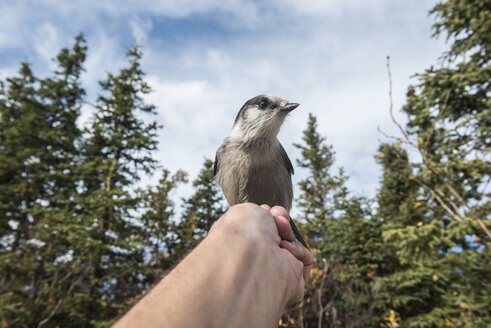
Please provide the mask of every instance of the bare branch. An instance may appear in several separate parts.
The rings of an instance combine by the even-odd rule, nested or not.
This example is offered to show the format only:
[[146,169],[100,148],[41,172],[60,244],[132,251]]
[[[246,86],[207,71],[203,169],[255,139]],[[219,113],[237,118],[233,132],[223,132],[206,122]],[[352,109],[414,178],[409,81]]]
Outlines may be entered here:
[[42,327],[45,324],[51,319],[58,310],[59,308],[62,304],[65,298],[60,298],[57,303],[56,305],[48,316],[49,317],[47,317],[41,321],[39,323],[37,327],[38,328]]
[[[462,206],[464,206],[472,216],[476,209],[472,209],[452,184],[448,174],[438,172],[437,168],[432,165],[426,154],[426,151],[430,140],[436,128],[436,123],[441,117],[447,108],[449,99],[452,92],[455,88],[458,80],[454,82],[452,86],[448,90],[443,103],[436,118],[433,120],[432,127],[428,136],[424,142],[420,142],[419,137],[417,145],[411,141],[407,133],[399,122],[395,118],[393,112],[392,87],[392,78],[390,66],[390,57],[387,55],[387,70],[389,81],[389,92],[390,106],[389,110],[392,121],[399,129],[407,143],[417,149],[422,159],[424,165],[443,183]],[[424,188],[428,190],[437,201],[447,212],[451,217],[461,222],[466,215],[461,211],[455,202],[438,190],[438,195],[434,188],[416,179]],[[491,234],[483,222],[479,217],[474,217],[478,222],[485,233],[491,238]],[[409,165],[413,165],[408,161],[404,160],[394,151],[399,160]],[[450,208],[441,197],[444,197],[453,209]],[[378,129],[383,134],[389,138],[394,138],[393,136],[389,136]]]
[[318,299],[319,310],[318,323],[318,328],[322,328],[322,323],[323,315],[325,310],[322,303],[322,297],[324,285],[328,270],[329,266],[326,259],[324,258],[323,257],[322,261],[324,264],[324,270],[319,290]]
[[491,233],[487,228],[484,223],[480,218],[477,218],[478,223],[480,226],[485,232],[488,236],[490,239],[491,237]]
[[435,188],[435,190],[440,196],[441,197],[446,200],[449,205],[453,208],[454,212],[458,214],[460,216],[458,217],[464,218],[465,216],[455,203],[440,190],[441,189]]
[[423,164],[421,163],[412,163],[407,160],[403,159],[397,151],[395,151],[391,146],[390,149],[391,153],[395,155],[399,160],[405,164],[414,167],[418,167],[418,168]]
[[[63,303],[66,298],[68,298],[72,291],[75,286],[76,285],[80,282],[83,276],[82,274],[79,278],[71,283],[69,288],[65,294],[65,296],[60,298],[55,306],[48,316],[42,320],[38,323],[37,328],[39,328],[46,324],[56,313]],[[67,276],[69,276],[74,272],[72,271],[71,270]]]
[[408,134],[406,132],[399,122],[395,119],[393,112],[393,108],[392,87],[392,78],[390,66],[390,56],[387,56],[387,64],[386,64],[389,81],[389,95],[390,105],[389,110],[391,118],[393,122],[399,129],[404,136],[405,138],[410,144],[414,145],[409,138]]
[[[450,191],[465,208],[470,211],[468,212],[473,213],[474,211],[463,198],[455,189],[450,183],[448,177],[443,177],[433,166],[426,157],[424,152],[422,148],[418,146],[418,149],[425,165],[431,172],[437,176],[440,180]],[[483,231],[487,234],[490,239],[491,237],[491,233],[486,227],[483,222],[479,217],[475,217]],[[446,206],[442,205],[449,214],[453,212]],[[434,195],[436,195],[434,191],[430,187],[430,192]],[[453,215],[451,214],[453,218],[459,218],[455,213]],[[443,204],[440,199],[439,203]],[[465,217],[462,213],[462,218]],[[459,222],[463,220],[458,219]],[[435,199],[439,200],[439,197]]]
[[460,222],[463,220],[451,210],[439,196],[433,189],[433,188],[423,182],[417,178],[416,179],[416,176],[414,180],[424,188],[429,191],[432,195],[438,202],[447,212],[450,216]]
[[401,139],[398,137],[396,137],[388,134],[381,130],[380,126],[377,126],[377,131],[387,138],[389,139],[393,139],[398,141]]
[[300,328],[304,328],[304,321],[303,304],[299,307],[299,314]]

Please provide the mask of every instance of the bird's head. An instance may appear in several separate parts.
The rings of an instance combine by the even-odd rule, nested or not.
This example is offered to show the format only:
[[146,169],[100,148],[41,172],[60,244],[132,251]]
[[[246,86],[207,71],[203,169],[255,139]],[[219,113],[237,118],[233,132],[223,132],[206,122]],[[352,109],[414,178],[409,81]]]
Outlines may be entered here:
[[296,103],[290,103],[285,99],[281,97],[272,95],[259,95],[247,101],[240,110],[235,120],[230,136],[235,139],[246,141],[251,141],[272,138],[276,137],[287,114],[300,105]]

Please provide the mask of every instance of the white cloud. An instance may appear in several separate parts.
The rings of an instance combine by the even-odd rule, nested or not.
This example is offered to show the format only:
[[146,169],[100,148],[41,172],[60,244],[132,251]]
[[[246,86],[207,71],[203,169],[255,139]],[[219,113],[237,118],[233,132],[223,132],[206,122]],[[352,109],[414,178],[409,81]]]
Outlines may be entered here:
[[17,12],[18,12],[15,8],[2,6],[0,13],[0,20],[2,23],[2,27],[0,30],[0,51],[3,51],[7,49],[18,45],[22,41],[19,37],[15,32],[20,23],[16,16]]
[[55,64],[52,59],[55,57],[63,45],[62,40],[66,40],[60,37],[59,27],[58,29],[53,23],[45,22],[35,28],[35,34],[33,38],[34,44],[34,48],[39,59],[52,70],[55,68]]
[[[218,10],[238,12],[251,7],[246,0],[210,0],[206,1],[198,0],[150,0],[146,1],[130,0],[122,0],[118,1],[106,0],[80,0],[70,1],[44,0],[37,3],[37,7],[48,8],[56,14],[64,17],[85,16],[88,20],[101,13],[114,17],[131,14],[144,14],[161,15],[169,17],[184,17],[193,14],[199,14],[206,13],[213,10]],[[23,5],[29,4],[29,2],[20,0],[19,3]]]
[[[293,160],[299,153],[290,144],[300,141],[310,111],[318,117],[319,130],[335,148],[338,165],[344,166],[351,177],[350,186],[356,191],[373,195],[378,179],[378,169],[373,158],[382,136],[376,131],[379,124],[388,133],[397,133],[389,117],[388,83],[385,65],[385,55],[392,55],[395,112],[403,104],[409,76],[434,63],[444,44],[430,39],[431,18],[426,17],[431,2],[424,9],[419,2],[395,1],[331,0],[254,2],[242,0],[222,1],[218,0],[114,1],[52,1],[35,2],[18,1],[0,10],[0,19],[5,18],[5,30],[0,31],[0,50],[21,48],[28,52],[34,48],[43,62],[54,56],[61,46],[67,46],[67,39],[79,31],[87,31],[89,50],[83,81],[91,100],[95,99],[98,80],[126,65],[124,50],[129,36],[144,43],[143,69],[150,73],[147,78],[155,92],[145,99],[158,106],[159,120],[164,126],[158,158],[170,170],[185,169],[194,177],[200,169],[205,156],[213,158],[216,149],[229,131],[238,110],[247,99],[261,93],[278,94],[302,105],[287,118],[279,137]],[[178,45],[159,37],[158,22],[170,17],[182,18],[194,15],[212,20],[228,33],[215,35],[216,40],[195,37],[193,33],[206,36],[206,26],[199,26],[184,36],[177,27],[174,33],[182,39]],[[90,111],[85,111],[81,122],[86,121]],[[303,173],[298,171],[294,180],[299,181]],[[1,67],[0,72],[10,72],[10,67]]]
[[274,0],[275,7],[282,8],[286,11],[311,16],[336,16],[346,12],[356,10],[360,11],[368,9],[380,8],[383,0],[364,1],[366,0],[351,0],[337,1],[315,0],[306,1],[286,0],[287,1]]
[[153,26],[151,19],[146,19],[139,17],[135,17],[130,20],[130,24],[132,31],[133,37],[136,43],[141,44],[143,44],[147,39],[148,34],[151,30]]
[[226,100],[221,92],[212,86],[208,82],[199,80],[182,82],[166,81],[154,76],[149,76],[148,80],[154,92],[146,98],[148,102],[158,106],[159,120],[164,126],[160,139],[160,147],[159,158],[165,166],[173,170],[183,169],[191,173],[196,174],[201,166],[204,157],[212,158],[214,154],[214,148],[226,135],[220,136],[220,131],[228,131],[232,123],[232,116],[228,123],[225,117],[230,116],[227,112]]
[[20,64],[16,66],[12,66],[4,68],[0,68],[0,80],[4,80],[8,77],[11,77],[17,75],[20,65]]
[[118,39],[110,37],[104,30],[100,29],[93,35],[87,36],[88,54],[84,66],[86,70],[82,77],[86,87],[92,95],[89,95],[90,98],[94,98],[94,92],[99,89],[97,81],[105,79],[108,72],[117,74],[117,71],[127,65],[127,61],[125,57],[125,45],[121,45]]

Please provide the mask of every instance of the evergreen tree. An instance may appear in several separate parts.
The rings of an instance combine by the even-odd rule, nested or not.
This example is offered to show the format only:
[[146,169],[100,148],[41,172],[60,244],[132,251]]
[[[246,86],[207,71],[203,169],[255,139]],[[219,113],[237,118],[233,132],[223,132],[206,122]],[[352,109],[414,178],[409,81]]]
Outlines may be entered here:
[[187,183],[186,172],[180,171],[171,176],[169,171],[164,168],[162,176],[157,186],[149,188],[143,192],[143,207],[145,211],[141,218],[141,222],[145,228],[146,232],[145,238],[150,258],[147,262],[149,262],[156,281],[160,278],[161,274],[170,269],[175,263],[176,245],[175,239],[176,229],[176,224],[172,220],[175,214],[175,203],[171,200],[170,195],[180,183]]
[[204,237],[208,232],[215,221],[216,221],[224,214],[225,210],[223,204],[224,202],[222,194],[220,189],[214,180],[214,175],[213,162],[209,158],[204,160],[203,167],[200,171],[198,177],[193,182],[193,187],[195,188],[195,192],[192,196],[185,200],[183,218],[185,218],[196,215],[198,219],[197,226],[199,230],[196,232]]
[[[59,326],[68,327],[90,327],[107,326],[139,295],[148,289],[157,273],[147,250],[161,242],[168,213],[172,213],[172,204],[167,197],[176,184],[185,178],[180,172],[169,181],[166,172],[156,192],[138,193],[132,188],[142,172],[151,173],[157,164],[150,154],[156,149],[156,131],[158,126],[155,122],[147,123],[140,118],[141,113],[154,114],[154,107],[144,103],[143,96],[151,91],[143,79],[144,75],[140,67],[141,52],[137,46],[129,52],[130,65],[117,75],[108,74],[107,80],[101,82],[102,93],[97,102],[97,112],[85,132],[80,131],[76,124],[84,94],[79,80],[87,49],[82,35],[78,35],[72,49],[62,49],[56,58],[57,68],[52,77],[41,79],[35,77],[27,64],[22,64],[19,76],[0,83],[0,268],[0,322],[2,326],[25,327]],[[148,208],[139,221],[138,214],[142,206]],[[159,223],[156,216],[162,214]]]
[[214,174],[213,161],[206,158],[200,171],[198,177],[192,182],[195,189],[194,195],[184,200],[182,219],[176,227],[177,238],[175,242],[176,258],[179,259],[198,244],[207,234],[214,222],[218,220],[225,212],[224,201],[221,191],[214,180]]
[[42,183],[34,179],[34,172],[38,171],[41,165],[38,160],[42,148],[39,136],[44,129],[42,125],[43,119],[42,105],[38,100],[36,94],[37,81],[27,63],[23,63],[19,72],[20,77],[8,78],[2,91],[0,119],[1,126],[0,135],[0,176],[2,187],[0,191],[0,217],[2,237],[12,235],[13,243],[8,246],[17,249],[20,240],[27,240],[29,235],[28,231],[32,220],[29,220],[27,210],[33,207],[38,193],[41,188]]
[[438,18],[434,25],[436,37],[444,33],[452,43],[449,51],[443,55],[441,67],[431,67],[418,76],[419,84],[410,87],[407,94],[407,102],[403,109],[408,118],[407,128],[401,128],[403,143],[420,156],[409,162],[411,174],[408,178],[418,184],[420,188],[413,201],[413,209],[424,203],[423,214],[418,222],[408,220],[402,228],[393,227],[384,233],[387,242],[395,245],[401,268],[388,278],[387,282],[392,281],[393,292],[401,302],[397,304],[402,326],[413,327],[467,326],[486,327],[491,324],[490,307],[491,300],[489,283],[491,274],[489,250],[490,240],[488,212],[490,208],[489,193],[486,189],[490,178],[490,167],[485,158],[490,146],[490,114],[489,98],[491,74],[489,53],[491,29],[491,7],[488,1],[470,1],[450,0],[439,4],[431,11]]
[[[417,262],[424,258],[429,261],[423,266],[415,266],[408,263],[407,259],[401,257],[398,252],[400,248],[396,238],[388,238],[384,246],[386,253],[385,259],[379,271],[381,290],[378,298],[379,306],[384,309],[387,320],[387,326],[393,325],[402,319],[404,325],[409,318],[419,315],[426,310],[426,303],[439,301],[433,297],[439,293],[440,285],[433,282],[433,275],[438,268],[439,260],[433,257],[434,251],[433,246],[422,246],[428,242],[428,238],[423,238],[423,234],[418,234],[412,241],[417,242],[420,237],[422,249],[413,250],[413,254],[407,254],[411,258],[417,257]],[[378,216],[384,224],[385,236],[390,236],[397,232],[402,235],[407,232],[407,227],[416,228],[422,227],[425,221],[432,219],[427,216],[427,199],[422,198],[426,195],[420,193],[419,186],[411,177],[413,172],[408,164],[408,156],[399,143],[396,145],[382,144],[377,159],[378,163],[382,165],[383,175],[380,188],[377,196],[378,204]],[[394,315],[390,321],[391,310]]]
[[380,321],[381,314],[375,303],[380,290],[378,282],[379,269],[385,261],[386,252],[383,247],[382,230],[382,223],[371,214],[371,203],[363,197],[351,195],[346,186],[347,177],[342,168],[334,178],[336,187],[334,202],[335,218],[324,222],[325,242],[321,249],[326,258],[330,259],[332,270],[327,272],[331,274],[330,288],[324,291],[324,304],[332,304],[330,308],[326,308],[326,320],[327,326],[336,327],[356,327],[377,326]]
[[334,153],[330,145],[325,144],[325,137],[322,137],[317,131],[317,118],[313,115],[309,113],[308,124],[302,138],[305,144],[295,144],[295,147],[301,150],[302,158],[297,160],[297,166],[308,170],[309,174],[307,178],[299,182],[299,188],[301,193],[297,201],[297,205],[303,213],[304,219],[307,224],[302,227],[308,229],[307,236],[315,243],[317,237],[323,236],[322,226],[324,221],[327,217],[332,216],[332,209],[329,205],[332,201],[332,197],[334,181],[330,175],[329,170],[333,163],[334,159]]
[[345,186],[346,177],[342,168],[337,175],[332,175],[329,170],[333,163],[332,147],[325,144],[325,139],[317,131],[316,117],[309,115],[309,121],[303,137],[305,144],[296,146],[302,150],[302,159],[297,161],[300,166],[309,169],[309,176],[299,183],[301,192],[298,203],[303,212],[307,222],[307,236],[311,238],[316,261],[304,300],[298,307],[289,310],[280,323],[281,327],[320,327],[363,327],[377,324],[382,312],[376,307],[376,299],[378,291],[375,281],[378,268],[383,261],[381,222],[371,217],[371,205],[366,199],[351,195]]
[[377,156],[377,161],[382,167],[382,177],[377,196],[378,210],[378,216],[387,224],[399,228],[404,226],[418,223],[424,215],[425,201],[418,201],[418,197],[420,197],[419,186],[411,177],[412,173],[411,167],[408,165],[409,161],[407,153],[398,142],[396,145],[384,144],[379,147],[379,153]]
[[78,155],[75,145],[80,133],[76,125],[84,92],[80,85],[80,75],[86,52],[84,37],[79,34],[72,49],[63,49],[56,58],[57,66],[54,76],[44,79],[35,78],[27,64],[23,64],[18,78],[7,79],[7,88],[0,105],[0,185],[0,216],[3,247],[0,252],[0,269],[3,273],[0,285],[0,316],[5,323],[15,325],[42,326],[53,317],[65,299],[71,294],[74,284],[70,279],[74,270],[66,266],[64,259],[71,256],[66,247],[68,242],[60,225],[64,218],[74,207],[73,199],[67,196],[74,190],[76,181],[72,169]]
[[315,264],[311,274],[311,279],[307,287],[303,302],[287,310],[280,321],[279,327],[312,327],[317,326],[317,320],[324,320],[324,305],[322,305],[323,293],[330,287],[325,283],[333,280],[327,278],[327,272],[319,268],[322,263],[326,268],[328,255],[319,250],[325,243],[325,233],[324,229],[326,221],[332,219],[334,210],[332,202],[333,198],[335,181],[330,172],[334,159],[334,154],[331,146],[325,143],[325,138],[319,134],[318,130],[317,118],[309,112],[307,127],[303,132],[303,144],[293,144],[296,148],[300,149],[302,157],[296,160],[298,166],[308,171],[307,177],[298,183],[300,192],[296,203],[302,213],[304,223],[297,219],[298,225],[304,232],[304,236],[308,240],[314,255]]
[[76,249],[75,253],[83,259],[89,272],[84,279],[85,285],[81,299],[80,312],[87,325],[96,326],[105,326],[125,309],[133,298],[143,292],[152,278],[150,268],[145,266],[145,231],[141,224],[133,218],[139,208],[141,200],[132,189],[134,183],[138,181],[140,172],[150,173],[156,166],[156,161],[150,156],[157,146],[156,133],[158,126],[155,122],[146,123],[140,118],[142,114],[155,114],[154,107],[143,102],[143,96],[151,91],[144,79],[144,74],[140,66],[141,52],[138,46],[128,51],[129,67],[122,69],[117,76],[109,73],[107,79],[100,83],[103,93],[98,99],[96,106],[97,111],[86,134],[86,139],[82,145],[83,162],[80,168],[82,182],[79,188],[81,192],[77,200],[80,205],[80,217],[86,227],[86,238],[83,244],[72,245]]

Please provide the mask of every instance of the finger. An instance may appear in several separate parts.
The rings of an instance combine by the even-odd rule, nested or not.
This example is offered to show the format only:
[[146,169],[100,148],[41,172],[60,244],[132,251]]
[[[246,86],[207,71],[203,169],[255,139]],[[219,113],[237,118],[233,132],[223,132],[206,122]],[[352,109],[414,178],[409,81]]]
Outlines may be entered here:
[[[303,275],[303,271],[304,267],[302,262],[295,258],[291,252],[285,248],[280,248],[280,251],[284,258],[288,263],[293,275],[291,276],[292,280],[288,279],[290,288],[287,302],[287,305],[291,305],[296,303],[302,300],[304,294],[305,280]],[[286,242],[285,240],[281,242]]]
[[281,239],[284,240],[290,241],[292,242],[296,240],[289,221],[286,217],[282,216],[277,216],[273,215],[274,220],[277,227],[278,233]]
[[[313,261],[310,265],[304,265],[303,274],[303,276],[306,283],[308,281],[310,277],[310,273],[312,269],[313,265]],[[310,253],[309,250],[308,252]],[[303,248],[303,245],[302,246]]]
[[259,207],[261,207],[265,209],[269,212],[271,212],[271,207],[269,206],[270,205],[264,204]]
[[289,214],[287,210],[283,207],[279,206],[275,206],[269,210],[273,216],[282,216],[286,218],[289,218]]
[[304,294],[305,287],[305,283],[304,279],[300,279],[297,287],[294,293],[290,299],[288,300],[287,305],[288,306],[295,304],[301,301],[302,301]]
[[310,251],[305,248],[301,243],[295,240],[295,241],[282,240],[279,246],[289,251],[296,258],[303,263],[303,277],[305,281],[308,281],[313,264],[313,257]]
[[291,227],[291,223],[288,218],[289,218],[289,215],[286,209],[280,206],[276,206],[271,209],[271,213],[275,218],[279,217],[283,217],[286,218],[289,223],[288,225],[289,225],[288,229],[281,230],[281,232],[284,232],[284,236],[280,233],[281,238],[287,240],[292,241],[296,240],[295,234],[293,232]]

